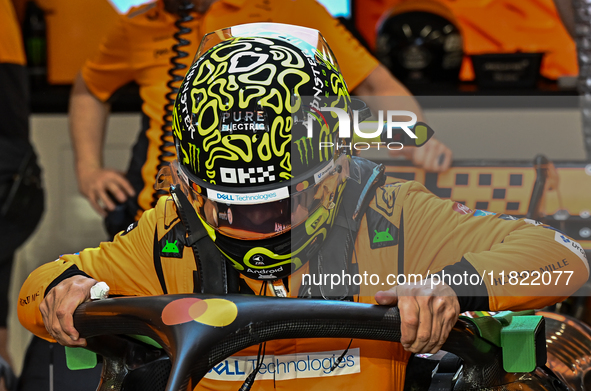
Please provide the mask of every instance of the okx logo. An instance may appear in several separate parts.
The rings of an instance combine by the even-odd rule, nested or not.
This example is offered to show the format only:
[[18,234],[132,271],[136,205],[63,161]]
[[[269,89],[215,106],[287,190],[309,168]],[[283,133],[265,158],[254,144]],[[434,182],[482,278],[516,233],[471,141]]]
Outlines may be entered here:
[[237,168],[220,167],[221,180],[223,183],[234,184],[251,184],[271,182],[275,181],[276,178],[274,174],[275,169],[273,165],[263,167]]

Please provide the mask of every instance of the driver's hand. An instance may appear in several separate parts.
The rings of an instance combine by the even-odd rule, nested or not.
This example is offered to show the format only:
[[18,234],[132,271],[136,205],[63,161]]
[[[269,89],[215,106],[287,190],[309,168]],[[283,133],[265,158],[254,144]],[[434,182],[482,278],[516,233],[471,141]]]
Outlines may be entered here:
[[402,156],[411,161],[416,166],[424,169],[429,172],[443,172],[447,170],[451,167],[453,154],[451,150],[446,145],[434,138],[433,138],[420,147],[414,147],[404,148],[399,151],[388,151],[391,157]]
[[122,203],[135,194],[135,192],[131,184],[123,174],[114,170],[101,168],[92,169],[87,168],[77,174],[79,187],[80,192],[87,198],[94,210],[104,218],[109,211],[114,211],[117,202]]
[[49,334],[61,345],[73,347],[82,347],[86,346],[86,340],[79,337],[78,331],[74,328],[73,321],[73,313],[79,305],[90,299],[90,288],[98,282],[94,279],[79,275],[65,279],[50,290],[40,305],[40,309],[45,327]]
[[401,323],[401,343],[406,350],[415,353],[435,353],[439,351],[457,320],[460,312],[460,307],[457,296],[451,287],[443,283],[436,285],[431,290],[431,280],[427,279],[424,284],[409,284],[396,286],[386,291],[380,291],[375,296],[376,302],[381,305],[397,305],[400,311]]

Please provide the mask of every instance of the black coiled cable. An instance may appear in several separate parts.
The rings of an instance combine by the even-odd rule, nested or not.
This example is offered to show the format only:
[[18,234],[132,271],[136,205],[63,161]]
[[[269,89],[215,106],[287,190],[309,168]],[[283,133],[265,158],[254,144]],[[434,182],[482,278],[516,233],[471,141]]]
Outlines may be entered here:
[[[178,9],[178,17],[175,23],[177,30],[174,35],[176,42],[172,48],[175,55],[170,59],[171,67],[168,71],[169,79],[166,85],[169,91],[166,95],[167,102],[164,107],[163,123],[161,127],[160,143],[159,148],[157,172],[163,167],[167,165],[177,155],[174,151],[174,143],[172,135],[172,113],[176,97],[179,90],[177,86],[184,78],[184,69],[188,68],[178,60],[189,56],[186,51],[181,50],[181,48],[190,45],[190,41],[182,37],[192,32],[191,28],[185,25],[194,19],[191,13],[194,7],[193,3],[189,0],[185,0],[180,2]],[[155,207],[157,201],[160,196],[169,194],[164,190],[155,190],[152,195],[153,196],[152,207]]]

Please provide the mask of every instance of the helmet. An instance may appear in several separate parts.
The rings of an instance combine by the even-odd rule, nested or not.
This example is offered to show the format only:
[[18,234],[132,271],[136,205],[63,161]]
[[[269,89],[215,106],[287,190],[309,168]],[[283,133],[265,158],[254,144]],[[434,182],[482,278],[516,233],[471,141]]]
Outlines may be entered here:
[[350,99],[346,85],[331,50],[318,31],[301,27],[270,23],[258,23],[232,27],[206,35],[192,64],[180,87],[173,111],[173,130],[178,160],[170,167],[173,180],[186,194],[217,247],[238,271],[247,277],[265,280],[284,278],[303,265],[318,249],[327,236],[336,217],[348,173],[349,156],[338,142],[338,115],[319,109],[325,106],[339,109],[350,115]]

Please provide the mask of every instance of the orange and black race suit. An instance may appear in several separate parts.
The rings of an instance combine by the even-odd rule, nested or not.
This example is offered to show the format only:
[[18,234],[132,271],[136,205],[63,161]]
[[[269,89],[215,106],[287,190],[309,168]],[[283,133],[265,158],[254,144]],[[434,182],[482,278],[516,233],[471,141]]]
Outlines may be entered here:
[[[135,146],[127,176],[135,190],[139,209],[136,214],[137,219],[144,211],[154,206],[155,194],[153,187],[160,161],[170,162],[176,157],[171,135],[166,137],[165,154],[161,151],[165,110],[166,96],[170,91],[166,84],[172,79],[168,72],[171,67],[171,58],[176,55],[172,49],[176,42],[172,35],[178,30],[175,26],[176,17],[164,11],[163,3],[160,1],[132,9],[126,16],[121,16],[115,28],[105,37],[96,56],[85,63],[81,72],[88,89],[101,101],[106,101],[121,87],[130,82],[138,83],[142,102],[142,129]],[[299,25],[319,30],[330,45],[340,65],[342,72],[350,90],[354,90],[379,64],[324,7],[312,0],[219,0],[213,4],[205,14],[193,14],[194,20],[183,24],[191,29],[191,33],[182,37],[190,41],[190,45],[180,48],[189,55],[177,61],[189,66],[203,36],[218,29],[247,23],[272,22]],[[185,71],[176,71],[181,77]]]
[[[462,310],[490,309],[494,311],[539,308],[558,302],[575,292],[588,278],[588,265],[584,252],[578,244],[554,229],[531,220],[518,219],[483,211],[471,211],[461,204],[439,199],[417,182],[396,183],[391,181],[377,189],[363,217],[355,242],[356,259],[360,277],[377,275],[360,283],[357,301],[375,303],[373,294],[401,281],[400,275],[425,277],[429,274],[440,272],[460,276],[467,274],[471,284],[452,286],[459,294]],[[141,219],[119,234],[112,241],[76,254],[64,255],[55,261],[41,266],[29,276],[20,293],[18,308],[19,319],[25,327],[40,337],[51,340],[42,322],[39,305],[47,291],[58,282],[70,276],[84,273],[108,284],[112,295],[138,296],[193,292],[195,264],[192,248],[169,237],[175,226],[181,224],[173,199],[162,197],[155,208],[145,212]],[[343,389],[402,390],[406,363],[409,356],[398,343],[353,340],[344,359],[334,371],[330,371],[335,359],[344,352],[351,340],[333,339],[299,339],[267,342],[265,361],[253,390],[312,390]],[[251,371],[256,360],[257,351],[256,347],[246,349],[217,365],[195,389],[200,390],[236,390]],[[289,277],[288,295],[296,295],[309,266],[305,265]],[[262,285],[260,281],[244,279],[253,292],[260,292]],[[268,284],[266,294],[274,295],[275,289]],[[273,285],[284,283],[276,280]]]

